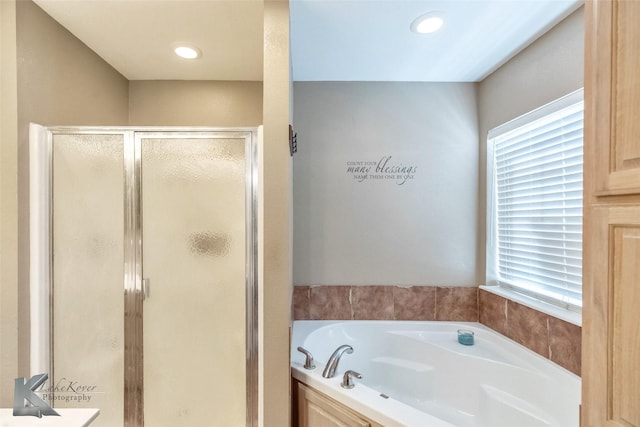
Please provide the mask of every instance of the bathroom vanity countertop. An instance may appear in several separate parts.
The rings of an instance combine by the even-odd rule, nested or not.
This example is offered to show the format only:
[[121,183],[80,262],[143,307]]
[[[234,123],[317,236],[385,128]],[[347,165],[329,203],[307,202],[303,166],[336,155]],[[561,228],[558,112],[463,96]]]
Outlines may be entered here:
[[80,409],[54,408],[61,416],[43,416],[41,419],[33,416],[13,416],[13,409],[2,408],[0,411],[0,427],[88,427],[92,421],[96,419],[99,414],[99,409]]

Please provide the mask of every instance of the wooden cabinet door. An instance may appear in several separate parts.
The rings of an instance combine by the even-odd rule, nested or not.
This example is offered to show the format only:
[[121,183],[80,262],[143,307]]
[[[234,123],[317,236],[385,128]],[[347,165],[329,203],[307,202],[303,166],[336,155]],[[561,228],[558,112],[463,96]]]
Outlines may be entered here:
[[298,382],[298,427],[371,427],[370,423],[353,412],[334,401]]
[[640,227],[640,206],[600,206],[592,209],[586,225],[590,238],[585,246],[584,271],[585,282],[584,305],[588,313],[583,313],[583,397],[582,426],[587,427],[640,427]]
[[587,106],[585,133],[592,132],[597,143],[585,148],[594,150],[592,154],[598,161],[595,165],[595,195],[611,195],[640,194],[640,0],[593,0],[586,3],[585,90],[585,102],[593,107],[590,111]]
[[640,0],[588,0],[585,5],[585,120],[583,272],[582,402],[581,427],[640,427]]

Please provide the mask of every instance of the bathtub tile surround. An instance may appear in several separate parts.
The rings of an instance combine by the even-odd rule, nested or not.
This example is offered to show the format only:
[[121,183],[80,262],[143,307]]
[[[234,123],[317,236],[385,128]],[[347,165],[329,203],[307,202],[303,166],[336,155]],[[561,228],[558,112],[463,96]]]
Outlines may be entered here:
[[549,317],[549,358],[556,363],[579,375],[581,372],[581,327],[572,324],[553,317]]
[[491,293],[480,291],[479,294],[479,322],[506,336],[507,334],[507,310],[506,299]]
[[415,286],[411,287],[393,287],[393,299],[395,320],[435,320],[436,314],[436,287],[424,286]]
[[479,300],[480,322],[562,366],[577,375],[581,375],[581,327],[548,315],[482,289],[479,293]]
[[478,321],[478,287],[446,287],[424,286],[403,287],[397,286],[294,286],[294,320],[419,320]]
[[539,354],[545,357],[549,358],[548,333],[548,315],[531,309],[521,304],[508,300],[507,303],[507,336],[517,342],[529,348]]
[[310,320],[309,293],[309,287],[305,286],[294,286],[293,289],[292,303],[293,319],[296,320]]
[[436,287],[436,320],[445,321],[478,321],[478,287]]
[[352,316],[353,320],[365,320],[374,318],[381,320],[394,320],[394,307],[393,288],[386,286],[356,286],[351,288]]
[[310,319],[339,320],[352,319],[352,310],[350,300],[350,286],[324,286],[322,287],[314,287],[309,289],[308,295],[309,300],[314,302],[314,304],[309,304],[309,313]]
[[295,286],[293,296],[294,320],[409,320],[478,321],[499,333],[508,337],[576,374],[581,374],[581,328],[477,287],[397,286]]

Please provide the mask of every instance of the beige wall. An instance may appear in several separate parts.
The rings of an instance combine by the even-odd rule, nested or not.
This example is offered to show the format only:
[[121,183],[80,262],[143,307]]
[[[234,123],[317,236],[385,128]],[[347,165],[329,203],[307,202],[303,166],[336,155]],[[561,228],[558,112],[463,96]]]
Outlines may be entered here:
[[[268,0],[265,5],[265,85],[259,82],[129,82],[49,17],[29,0],[2,0],[1,57],[1,123],[1,234],[2,238],[0,304],[1,325],[0,356],[0,404],[5,408],[12,404],[13,378],[19,375],[29,376],[28,243],[28,163],[27,126],[30,121],[46,125],[163,125],[254,126],[264,122],[264,158],[267,165],[264,171],[262,219],[264,244],[262,261],[261,324],[262,366],[261,418],[266,426],[289,425],[289,365],[288,354],[291,282],[290,208],[291,204],[291,162],[288,152],[289,95],[288,2]],[[169,99],[175,103],[170,107],[162,104]]]
[[28,122],[46,125],[126,125],[128,120],[128,81],[30,0],[19,0],[16,9],[18,76],[17,80],[18,98],[18,202],[19,219],[18,223],[19,237],[18,245],[19,339],[19,371],[21,375],[29,375],[29,225]]
[[478,249],[478,275],[484,279],[485,273],[486,187],[486,137],[489,130],[497,126],[583,87],[584,63],[584,7],[581,7],[555,27],[478,84],[478,107],[480,138],[479,205],[478,227],[480,247]]
[[257,126],[262,124],[263,82],[219,81],[130,81],[129,86],[129,124],[133,126],[204,126],[227,127]]
[[29,375],[29,346],[28,241],[28,123],[32,121],[44,124],[125,124],[127,119],[127,83],[125,79],[49,17],[30,1],[2,0],[2,151],[2,242],[1,263],[2,285],[0,289],[2,316],[2,338],[0,350],[2,365],[0,380],[0,405],[11,406],[12,377]]
[[18,221],[17,198],[17,100],[16,77],[17,64],[15,48],[16,42],[15,13],[15,0],[1,0],[0,5],[0,407],[11,407],[13,399],[13,380],[18,374],[18,312],[17,229]]
[[290,426],[290,400],[289,329],[291,318],[291,299],[292,287],[291,264],[291,182],[292,178],[288,139],[288,129],[290,108],[289,39],[289,1],[265,0],[264,7],[264,97],[263,112],[264,128],[263,167],[260,180],[262,204],[259,209],[259,240],[262,244],[259,259],[260,292],[259,297],[261,310],[259,342],[260,348],[260,363],[262,374],[260,388],[259,426],[270,427]]
[[[18,75],[18,104],[21,136],[26,137],[28,130],[25,121],[35,121],[44,125],[126,125],[128,121],[128,80],[31,1],[21,0],[17,3]],[[20,138],[21,147],[27,139]]]
[[[480,283],[476,274],[478,134],[475,85],[470,83],[348,82],[295,82],[294,87],[294,122],[299,141],[298,152],[294,157],[294,284],[301,285],[412,285],[468,286]],[[389,179],[396,176],[376,172],[377,166],[388,156],[392,157],[385,165],[415,167],[411,180]],[[359,162],[373,163],[365,178],[356,178],[348,169]]]

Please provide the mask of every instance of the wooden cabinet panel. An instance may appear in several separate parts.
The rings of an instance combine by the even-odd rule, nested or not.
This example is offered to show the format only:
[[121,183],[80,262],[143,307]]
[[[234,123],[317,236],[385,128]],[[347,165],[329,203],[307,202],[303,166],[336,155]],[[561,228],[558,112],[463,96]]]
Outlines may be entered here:
[[[598,143],[586,148],[595,150],[593,155],[600,160],[596,167],[596,195],[640,194],[640,120],[640,79],[640,24],[640,1],[622,0],[598,0],[587,3],[587,23],[585,84],[594,90],[585,89],[586,94],[593,99],[586,99],[588,105],[586,111],[587,120],[592,120],[594,136]],[[593,110],[589,111],[589,106],[594,106]]]
[[297,427],[382,427],[379,424],[372,422],[354,411],[336,401],[313,389],[301,383],[294,381],[293,383],[296,387],[297,413]]
[[[640,351],[640,318],[637,314],[637,301],[640,301],[640,225],[617,225],[612,228],[613,252],[611,261],[614,269],[611,284],[610,297],[613,302],[610,315],[611,334],[613,338],[610,344],[609,352],[612,356],[609,362],[609,369],[611,373],[610,385],[612,402],[611,409],[611,418],[623,425],[640,426],[640,412],[638,405],[640,386],[640,361],[636,358]],[[637,210],[640,217],[640,209]]]
[[371,427],[369,422],[359,417],[354,413],[336,402],[326,397],[322,394],[298,382],[298,405],[299,427]]
[[585,230],[589,230],[589,239],[585,245],[584,269],[585,287],[584,303],[589,312],[584,314],[583,329],[583,426],[596,427],[640,427],[640,407],[637,402],[640,397],[640,317],[637,312],[640,301],[640,206],[623,206],[600,206],[593,209],[588,217]]
[[583,268],[582,408],[581,427],[640,427],[640,314],[640,197],[640,78],[640,0],[588,0],[585,4],[585,122]]
[[[640,76],[638,70],[640,70],[640,26],[637,19],[640,14],[640,2],[628,0],[614,3],[614,20],[615,56],[614,91],[615,126],[612,130],[613,151],[615,155],[613,173],[614,184],[618,184],[614,178],[617,172],[632,171],[637,175],[640,171],[640,123],[638,119],[640,112]],[[630,182],[632,187],[638,184],[637,179]],[[624,185],[624,181],[619,184]]]

